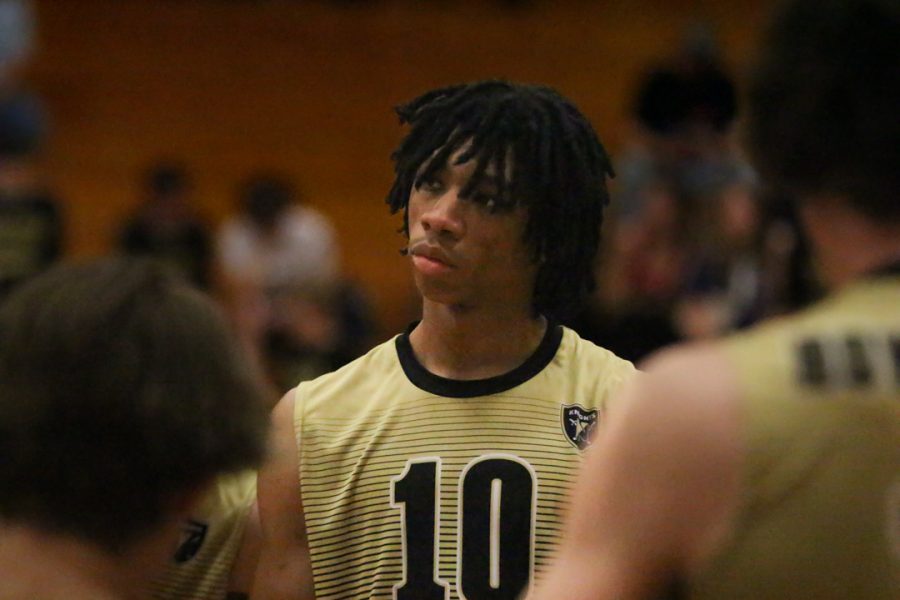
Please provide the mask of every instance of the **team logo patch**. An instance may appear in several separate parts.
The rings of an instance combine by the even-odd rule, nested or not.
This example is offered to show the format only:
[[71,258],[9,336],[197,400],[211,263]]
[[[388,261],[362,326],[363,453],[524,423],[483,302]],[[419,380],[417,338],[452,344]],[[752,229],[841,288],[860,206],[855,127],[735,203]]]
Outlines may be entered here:
[[174,562],[178,564],[182,564],[194,558],[202,546],[208,530],[208,524],[193,520],[188,520],[184,525],[182,530],[178,548],[173,558]]
[[595,409],[588,410],[578,404],[568,405],[563,404],[561,411],[561,416],[562,428],[568,441],[580,450],[583,450],[592,444],[591,435],[598,421],[598,411]]

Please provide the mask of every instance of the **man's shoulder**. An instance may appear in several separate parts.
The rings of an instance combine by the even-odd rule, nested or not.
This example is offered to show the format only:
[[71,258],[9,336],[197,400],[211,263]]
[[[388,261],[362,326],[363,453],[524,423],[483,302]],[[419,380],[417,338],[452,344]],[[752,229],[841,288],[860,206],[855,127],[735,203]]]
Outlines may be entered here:
[[612,351],[587,339],[582,337],[577,331],[566,326],[561,326],[563,330],[561,349],[566,352],[571,352],[573,356],[576,360],[588,361],[594,361],[618,368],[633,366],[631,362],[617,355]]
[[636,371],[635,367],[631,362],[620,357],[611,351],[583,338],[574,330],[564,327],[560,346],[550,368],[546,371],[550,375],[551,385],[557,390],[566,390],[571,397],[589,399],[597,406],[605,409],[617,400],[618,395],[624,384],[632,378]]
[[635,370],[635,366],[629,361],[617,355],[612,351],[582,337],[574,330],[563,326],[563,335],[558,354],[559,362],[565,365],[569,370],[582,371],[604,378],[612,376],[624,378],[630,376]]
[[295,398],[299,401],[308,402],[320,399],[327,399],[351,393],[355,396],[364,395],[376,387],[386,385],[394,378],[403,374],[397,355],[396,346],[396,335],[390,339],[377,345],[365,354],[336,370],[322,375],[312,380],[300,383],[295,389]]
[[740,393],[735,365],[725,348],[724,341],[704,341],[673,346],[655,353],[640,365],[641,373],[635,380],[634,394],[640,398],[649,399],[652,411],[663,415],[667,418],[682,414],[690,414],[699,419],[704,415],[712,417],[737,405]]

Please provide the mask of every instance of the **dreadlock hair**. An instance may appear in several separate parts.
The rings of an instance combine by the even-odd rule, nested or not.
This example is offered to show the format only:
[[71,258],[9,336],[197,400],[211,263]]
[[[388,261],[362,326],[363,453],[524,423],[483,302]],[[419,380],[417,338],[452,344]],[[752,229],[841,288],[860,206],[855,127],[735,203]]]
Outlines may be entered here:
[[532,301],[535,313],[558,319],[568,316],[595,287],[593,271],[604,207],[610,202],[605,178],[614,174],[609,157],[590,123],[571,102],[549,87],[491,80],[434,89],[395,109],[402,123],[412,128],[392,155],[396,177],[386,201],[393,213],[404,210],[403,234],[409,236],[408,205],[412,185],[433,178],[462,146],[467,146],[454,161],[458,165],[475,159],[474,173],[461,192],[461,197],[471,197],[492,165],[496,174],[510,173],[510,177],[499,177],[497,199],[491,210],[510,211],[521,204],[528,212],[524,241],[539,266]]

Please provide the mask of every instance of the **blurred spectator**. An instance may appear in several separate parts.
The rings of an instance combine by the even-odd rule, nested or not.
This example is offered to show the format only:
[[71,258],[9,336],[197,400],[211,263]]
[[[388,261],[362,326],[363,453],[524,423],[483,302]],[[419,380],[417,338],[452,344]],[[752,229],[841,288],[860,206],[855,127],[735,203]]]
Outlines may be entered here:
[[700,25],[690,30],[676,59],[649,71],[638,88],[634,102],[635,135],[619,164],[614,197],[615,216],[593,305],[572,324],[583,335],[634,361],[660,347],[685,338],[713,337],[747,325],[797,304],[788,295],[809,297],[808,288],[795,279],[802,274],[802,237],[789,219],[767,215],[761,203],[755,174],[738,150],[733,130],[738,108],[735,83],[718,58],[712,35]]
[[679,339],[669,316],[680,291],[682,273],[687,256],[685,213],[673,187],[662,181],[645,186],[644,211],[640,222],[618,219],[610,225],[611,234],[606,237],[599,264],[598,289],[584,310],[570,325],[584,337],[613,348],[617,354],[630,360],[636,360],[654,350]]
[[190,201],[192,184],[185,167],[178,163],[160,162],[149,169],[144,178],[141,192],[143,200],[136,213],[128,222],[120,234],[119,246],[127,254],[148,256],[156,259],[199,287],[206,288],[210,282],[211,240],[207,225],[196,212]]
[[44,109],[38,97],[29,90],[22,78],[22,72],[31,56],[34,44],[34,19],[30,2],[23,0],[0,0],[0,150],[5,155],[20,156],[33,155],[46,136],[47,123]]
[[263,353],[268,371],[275,386],[282,390],[287,390],[299,383],[336,369],[365,353],[372,347],[375,323],[370,303],[359,287],[351,282],[343,281],[334,286],[282,289],[272,297],[272,321],[263,338]]
[[762,226],[762,215],[753,191],[746,186],[735,184],[722,191],[707,213],[698,215],[706,230],[700,242],[696,244],[683,272],[684,279],[675,311],[676,326],[682,337],[691,339],[715,337],[729,331],[750,325],[765,315],[763,287],[763,248],[765,232]]
[[649,71],[640,84],[633,105],[636,133],[618,166],[616,202],[618,212],[623,219],[640,219],[646,198],[643,190],[648,185],[663,180],[669,182],[688,203],[714,200],[722,189],[738,183],[753,185],[756,179],[751,168],[739,153],[732,132],[738,108],[736,87],[731,76],[719,60],[712,33],[700,24],[689,30],[675,59]]
[[369,349],[374,326],[368,301],[356,286],[342,278],[340,271],[340,253],[333,225],[322,213],[301,203],[292,184],[282,176],[259,173],[244,183],[240,193],[240,213],[223,224],[218,241],[219,265],[229,305],[241,337],[279,389],[286,390],[303,380],[312,378],[341,366]]
[[5,81],[18,78],[16,72],[30,57],[34,43],[34,15],[30,0],[0,0],[0,80]]
[[0,297],[5,296],[14,286],[43,270],[59,258],[62,248],[63,226],[57,202],[53,195],[43,187],[33,167],[20,157],[11,157],[0,153]]
[[33,45],[33,16],[30,3],[23,0],[0,0],[0,296],[5,296],[14,286],[44,269],[59,258],[62,248],[63,226],[56,198],[48,191],[37,163],[37,155],[46,136],[46,115],[37,97],[27,90],[21,79],[22,70],[30,56]]
[[338,279],[340,263],[339,250],[333,226],[323,214],[313,208],[300,203],[293,185],[278,175],[259,174],[250,178],[241,188],[239,214],[223,224],[218,242],[220,266],[223,275],[230,284],[263,290],[308,284],[325,285],[333,284]]

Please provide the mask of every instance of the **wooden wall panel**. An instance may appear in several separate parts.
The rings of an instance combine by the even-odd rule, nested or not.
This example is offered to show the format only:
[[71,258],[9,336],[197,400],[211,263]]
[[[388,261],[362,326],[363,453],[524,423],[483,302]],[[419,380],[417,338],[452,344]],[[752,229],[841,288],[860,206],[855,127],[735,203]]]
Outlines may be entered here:
[[406,265],[399,255],[398,219],[389,217],[382,201],[392,179],[388,155],[401,134],[390,107],[430,87],[471,79],[500,77],[551,84],[579,103],[613,151],[627,138],[626,108],[630,91],[643,68],[674,50],[683,28],[697,18],[715,25],[729,63],[739,70],[745,64],[769,2],[749,0],[626,0],[559,2],[536,0],[530,8],[509,11],[493,1],[383,0],[349,7],[307,0],[38,0],[39,51],[30,74],[53,114],[53,134],[46,156],[47,171],[65,202],[69,221],[69,250],[77,256],[106,253],[122,219],[135,205],[137,175],[150,160],[163,156],[184,158],[196,175],[199,205],[216,224],[232,209],[234,185],[253,168],[277,168],[297,178],[309,202],[335,219],[343,246],[346,270],[369,288],[387,331],[396,330],[407,317],[410,286]]

